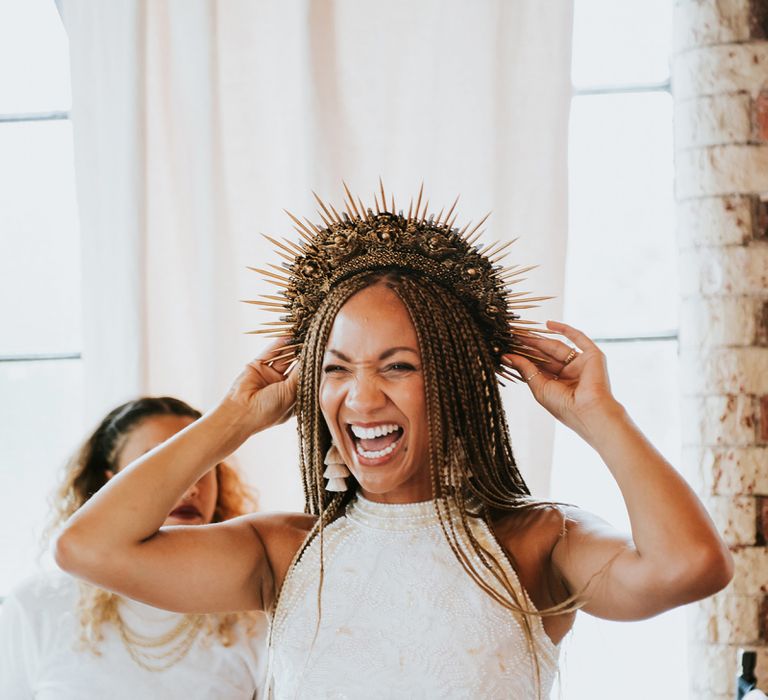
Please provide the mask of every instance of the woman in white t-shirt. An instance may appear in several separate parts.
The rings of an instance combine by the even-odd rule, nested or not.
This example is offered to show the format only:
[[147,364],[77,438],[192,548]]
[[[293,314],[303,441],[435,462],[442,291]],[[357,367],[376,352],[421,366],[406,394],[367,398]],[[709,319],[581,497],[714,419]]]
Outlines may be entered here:
[[[245,699],[259,696],[264,674],[266,619],[262,613],[180,614],[144,605],[56,572],[40,575],[22,584],[5,600],[0,611],[0,698],[6,700],[41,699],[165,698]],[[67,465],[64,481],[56,495],[53,531],[126,465],[194,422],[201,414],[178,398],[143,398],[123,404],[109,413]],[[221,462],[190,487],[168,515],[165,526],[190,526],[226,520],[245,513],[250,500],[235,470]]]

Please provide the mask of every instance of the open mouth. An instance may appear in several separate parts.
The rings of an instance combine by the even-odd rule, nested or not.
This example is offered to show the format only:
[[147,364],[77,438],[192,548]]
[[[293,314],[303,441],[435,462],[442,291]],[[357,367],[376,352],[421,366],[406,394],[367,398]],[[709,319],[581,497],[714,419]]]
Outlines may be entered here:
[[348,423],[348,431],[355,447],[356,454],[365,460],[380,460],[393,454],[399,445],[404,432],[403,428],[399,424],[390,423],[371,426],[362,426]]
[[198,509],[191,505],[184,505],[174,509],[167,517],[171,517],[181,519],[189,519],[189,520],[202,517],[202,515]]

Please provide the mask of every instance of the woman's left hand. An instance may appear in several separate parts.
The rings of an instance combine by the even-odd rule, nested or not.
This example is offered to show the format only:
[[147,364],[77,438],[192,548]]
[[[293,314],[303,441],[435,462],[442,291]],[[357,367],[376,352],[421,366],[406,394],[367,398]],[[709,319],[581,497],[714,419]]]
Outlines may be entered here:
[[532,353],[546,361],[536,364],[524,356],[513,353],[502,355],[502,363],[506,366],[515,369],[528,384],[535,399],[555,417],[586,439],[590,441],[594,422],[620,406],[611,392],[605,355],[590,338],[575,328],[559,322],[547,321],[547,327],[571,341],[575,347],[555,339],[541,336],[526,336],[525,340]]

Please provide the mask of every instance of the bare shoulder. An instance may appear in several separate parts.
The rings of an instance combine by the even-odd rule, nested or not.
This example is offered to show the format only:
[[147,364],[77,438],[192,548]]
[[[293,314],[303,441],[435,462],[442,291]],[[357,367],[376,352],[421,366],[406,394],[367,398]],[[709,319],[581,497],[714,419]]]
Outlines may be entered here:
[[571,517],[570,513],[571,507],[555,503],[541,502],[514,512],[505,513],[493,522],[494,531],[500,542],[514,559],[523,558],[541,560],[550,556],[552,550],[562,536]]
[[[493,530],[500,544],[509,557],[521,584],[538,610],[549,608],[566,600],[572,593],[553,565],[552,556],[553,551],[562,538],[571,519],[571,507],[553,503],[541,503],[513,512],[504,514],[493,521]],[[543,624],[546,632],[554,643],[558,643],[571,628],[575,619],[575,613],[566,613],[560,615],[543,617]]]
[[293,512],[278,512],[276,513],[257,513],[246,516],[249,525],[261,542],[267,557],[272,576],[272,585],[264,593],[266,610],[270,607],[272,601],[279,590],[293,560],[315,524],[316,516]]

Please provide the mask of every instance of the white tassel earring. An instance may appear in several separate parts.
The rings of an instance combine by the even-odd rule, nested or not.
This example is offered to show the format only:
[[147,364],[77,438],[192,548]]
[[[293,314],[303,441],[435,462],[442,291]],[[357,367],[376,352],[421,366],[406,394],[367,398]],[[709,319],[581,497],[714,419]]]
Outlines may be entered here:
[[323,474],[324,478],[328,479],[328,483],[325,488],[329,491],[334,492],[343,492],[347,491],[346,477],[350,476],[351,473],[344,462],[342,457],[334,443],[332,444],[324,459],[324,463],[327,467]]

